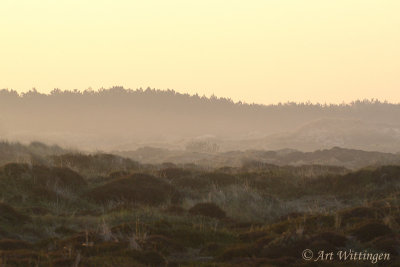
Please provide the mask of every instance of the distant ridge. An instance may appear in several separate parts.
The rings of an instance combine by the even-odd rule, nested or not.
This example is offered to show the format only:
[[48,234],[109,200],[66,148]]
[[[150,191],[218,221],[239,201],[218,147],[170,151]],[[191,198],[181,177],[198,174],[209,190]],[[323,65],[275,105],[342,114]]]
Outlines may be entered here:
[[304,152],[291,149],[287,149],[274,151],[261,150],[232,151],[220,153],[204,153],[174,150],[158,149],[147,147],[133,151],[117,152],[113,152],[122,156],[131,158],[144,163],[155,163],[170,162],[178,164],[193,163],[201,165],[216,167],[227,166],[240,167],[244,164],[258,165],[256,164],[271,164],[281,166],[285,166],[290,165],[295,166],[310,165],[333,166],[342,166],[351,169],[357,169],[367,167],[374,167],[384,165],[400,165],[400,154],[386,153],[343,148],[337,147],[309,152]]
[[[307,166],[311,165],[322,166],[338,166],[350,169],[358,169],[368,167],[376,167],[386,165],[400,165],[400,154],[386,153],[371,151],[366,151],[336,147],[308,152],[304,152],[292,149],[273,150],[256,150],[234,151],[211,153],[180,150],[173,150],[150,147],[144,147],[131,151],[112,151],[113,157],[118,157],[130,158],[131,160],[145,164],[160,164],[168,162],[175,164],[196,164],[200,166],[209,166],[214,168],[225,167],[262,166]],[[57,145],[48,145],[38,142],[33,142],[29,144],[13,143],[0,141],[0,165],[12,162],[47,165],[53,161],[54,156],[69,155],[74,155],[105,154],[101,151],[91,152],[63,148]]]

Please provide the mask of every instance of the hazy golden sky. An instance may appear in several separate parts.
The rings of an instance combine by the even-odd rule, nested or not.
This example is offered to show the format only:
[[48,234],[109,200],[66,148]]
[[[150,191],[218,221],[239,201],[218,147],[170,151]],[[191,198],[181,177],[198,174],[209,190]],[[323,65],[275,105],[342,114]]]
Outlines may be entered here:
[[400,0],[394,0],[317,0],[313,1],[257,0],[242,1],[228,0],[144,0],[0,0],[0,87],[24,91],[34,87],[43,92],[48,92],[55,88],[66,89],[107,88],[119,84],[127,88],[149,87],[163,89],[168,88],[183,92],[230,97],[235,100],[260,103],[273,103],[291,101],[336,102],[349,101],[360,98],[376,98],[400,103]]

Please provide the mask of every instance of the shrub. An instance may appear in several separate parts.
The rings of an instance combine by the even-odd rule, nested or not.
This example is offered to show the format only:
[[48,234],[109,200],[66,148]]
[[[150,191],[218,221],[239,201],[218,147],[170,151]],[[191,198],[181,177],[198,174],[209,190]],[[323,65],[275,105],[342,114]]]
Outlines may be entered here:
[[175,186],[183,188],[188,188],[192,190],[200,191],[205,189],[209,187],[209,185],[210,185],[208,181],[203,179],[199,179],[198,177],[180,177],[173,179],[172,182]]
[[257,240],[256,239],[255,245],[258,249],[262,249],[270,243],[274,238],[269,236],[266,236],[262,237]]
[[8,163],[2,167],[2,171],[5,175],[9,177],[13,177],[17,179],[21,179],[22,177],[30,171],[29,165],[28,164],[12,163]]
[[235,184],[237,180],[236,177],[233,176],[229,174],[218,172],[220,173],[214,172],[216,173],[207,173],[200,176],[199,178],[202,179],[209,181],[211,183],[215,184],[219,186],[226,186],[230,185]]
[[173,202],[179,202],[179,194],[172,186],[163,180],[147,174],[134,174],[129,177],[115,180],[93,189],[87,194],[89,198],[101,203],[105,203],[114,200],[124,200],[142,204],[157,205],[167,201],[171,197]]
[[139,163],[135,162],[130,159],[110,154],[104,154],[100,153],[98,154],[88,155],[76,153],[70,153],[61,155],[57,156],[52,156],[53,161],[55,166],[67,166],[76,169],[80,172],[84,172],[90,175],[97,174],[108,174],[114,171],[125,170],[134,170],[139,168]]
[[31,186],[32,184],[38,186],[54,186],[54,185],[76,189],[83,187],[87,185],[86,181],[77,173],[67,168],[49,168],[45,166],[35,165],[31,167],[26,164],[11,163],[3,166],[2,171],[7,177],[11,178],[15,181],[19,181],[23,184]]
[[300,212],[291,212],[289,213],[284,215],[278,218],[280,219],[278,219],[279,221],[295,219],[301,217],[303,217],[307,214]]
[[108,176],[108,177],[113,179],[120,178],[124,177],[129,175],[129,172],[125,171],[113,171],[115,172],[111,172]]
[[74,234],[75,232],[75,231],[65,226],[60,226],[54,229],[55,233],[62,235],[67,235]]
[[164,210],[168,213],[178,215],[183,215],[186,211],[185,209],[179,206],[175,205],[172,205],[168,207]]
[[97,243],[92,246],[83,246],[80,248],[82,252],[82,255],[89,257],[90,257],[98,255],[111,254],[111,255],[117,253],[115,252],[121,251],[125,249],[129,246],[128,243],[124,242],[113,242],[107,241],[105,242]]
[[221,251],[221,245],[217,243],[213,242],[208,242],[210,243],[207,243],[201,248],[200,253],[203,255],[215,255],[220,249]]
[[18,212],[11,206],[7,204],[3,203],[0,203],[0,222],[4,222],[14,224],[21,224],[26,222],[30,220],[30,218],[29,217]]
[[335,246],[336,247],[343,247],[346,245],[347,239],[345,236],[337,233],[331,232],[321,232],[323,233],[319,233],[311,237],[311,239],[313,242],[320,241],[324,241]]
[[[18,249],[14,250],[10,250],[2,251],[1,256],[6,259],[7,266],[32,266],[32,264],[27,264],[30,263],[35,263],[38,259],[40,256],[38,253],[32,250],[26,249]],[[38,266],[35,264],[33,264],[33,266]]]
[[171,180],[177,178],[188,176],[192,175],[190,171],[179,168],[166,168],[159,171],[159,176]]
[[183,251],[184,247],[180,245],[180,244],[169,238],[163,235],[151,235],[146,238],[146,239],[143,245],[145,245],[143,247],[147,249],[151,249],[164,253],[168,253],[174,251]]
[[239,239],[244,242],[247,242],[254,241],[261,238],[266,236],[266,231],[261,230],[259,231],[247,231],[243,233],[239,234]]
[[148,266],[164,266],[166,265],[166,261],[164,257],[159,253],[155,251],[140,251],[134,250],[129,253],[135,260],[136,260]]
[[357,208],[348,209],[343,211],[338,214],[340,214],[343,221],[343,223],[345,223],[354,218],[373,219],[376,217],[377,211],[376,209],[368,207],[355,207]]
[[296,239],[292,237],[286,238],[288,237],[280,237],[270,242],[265,246],[261,249],[260,256],[270,258],[279,258],[288,256],[298,258],[303,250],[310,247],[309,241],[305,239]]
[[214,203],[199,203],[189,209],[189,213],[192,215],[197,215],[209,217],[213,218],[222,219],[226,217],[226,215],[224,211]]
[[32,248],[32,244],[29,243],[21,240],[9,239],[1,239],[0,242],[0,250],[11,250],[24,249],[28,249]]
[[36,214],[34,215],[45,215],[51,213],[51,211],[43,207],[39,206],[32,206],[27,208],[26,209],[25,207],[24,212]]
[[82,176],[75,172],[67,168],[55,168],[49,169],[43,166],[34,166],[32,172],[36,183],[40,185],[47,186],[52,186],[56,185],[69,188],[78,189],[87,185],[86,181],[84,180]]
[[39,201],[41,200],[56,201],[60,196],[55,192],[45,187],[35,186],[34,186],[31,191],[30,194],[33,200]]
[[226,248],[219,257],[221,260],[226,261],[231,260],[237,258],[247,258],[254,257],[257,253],[256,249],[251,245],[237,245],[237,246]]
[[363,242],[369,241],[375,238],[387,235],[392,233],[391,229],[385,225],[377,222],[369,222],[371,223],[367,223],[360,225],[362,226],[357,227],[350,232],[359,240]]

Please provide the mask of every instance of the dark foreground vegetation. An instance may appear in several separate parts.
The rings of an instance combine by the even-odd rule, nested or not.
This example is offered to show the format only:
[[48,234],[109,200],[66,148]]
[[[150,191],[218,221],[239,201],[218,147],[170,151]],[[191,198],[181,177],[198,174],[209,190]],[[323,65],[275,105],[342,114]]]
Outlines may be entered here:
[[400,166],[382,166],[366,167],[356,171],[350,171],[342,167],[316,165],[294,166],[279,166],[268,164],[245,164],[241,167],[225,167],[210,169],[193,164],[141,164],[132,160],[108,154],[87,155],[33,144],[31,148],[43,154],[41,158],[34,157],[30,162],[4,162],[0,168],[0,266],[360,266],[372,266],[371,260],[341,262],[337,260],[321,262],[306,261],[301,258],[303,249],[334,251],[349,249],[374,253],[390,253],[390,260],[376,263],[382,266],[395,265],[400,263]]

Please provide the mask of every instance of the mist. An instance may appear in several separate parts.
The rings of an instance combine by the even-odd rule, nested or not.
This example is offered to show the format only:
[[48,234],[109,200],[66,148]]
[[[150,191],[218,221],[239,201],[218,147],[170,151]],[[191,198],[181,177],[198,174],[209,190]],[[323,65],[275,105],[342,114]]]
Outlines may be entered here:
[[335,105],[287,102],[274,105],[263,105],[234,102],[230,99],[177,93],[173,90],[140,89],[134,90],[121,87],[114,87],[109,89],[77,91],[64,91],[57,89],[48,94],[39,93],[35,90],[20,94],[11,90],[0,90],[0,138],[4,140],[25,142],[40,141],[49,144],[58,144],[69,147],[88,150],[121,151],[132,150],[145,146],[183,150],[202,149],[198,142],[204,142],[203,149],[220,152],[234,150],[260,149],[273,150],[288,148],[306,151],[331,148],[337,146],[347,148],[395,153],[400,151],[400,105],[374,100],[360,100],[347,104]]

